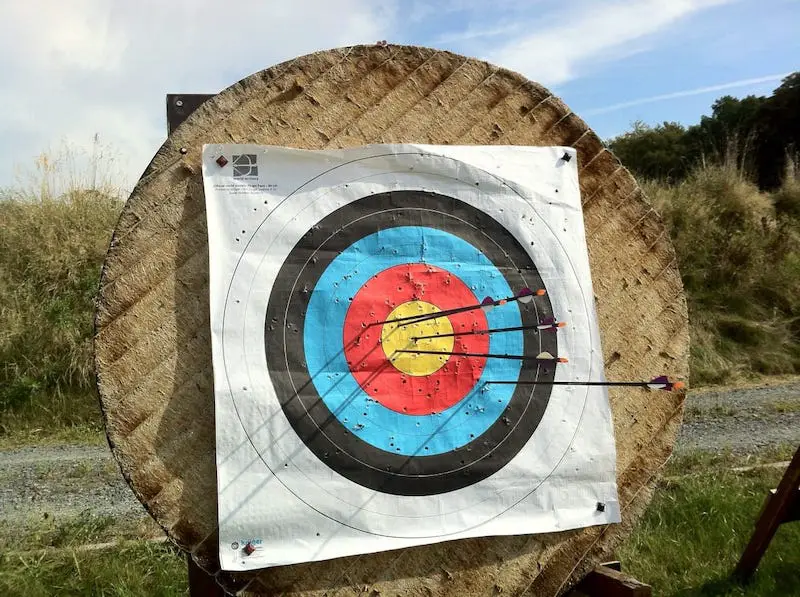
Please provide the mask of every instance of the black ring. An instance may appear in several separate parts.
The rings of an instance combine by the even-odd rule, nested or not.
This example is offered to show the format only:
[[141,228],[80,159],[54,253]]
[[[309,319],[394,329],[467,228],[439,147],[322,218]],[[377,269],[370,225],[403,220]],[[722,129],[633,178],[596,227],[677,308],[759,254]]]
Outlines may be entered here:
[[[377,194],[359,199],[331,213],[312,227],[290,252],[276,277],[267,307],[265,334],[265,345],[270,376],[284,413],[303,443],[326,465],[355,483],[381,492],[398,495],[433,495],[461,489],[487,478],[507,465],[526,444],[538,426],[548,404],[552,387],[549,383],[517,386],[505,411],[487,431],[469,443],[448,453],[426,456],[407,456],[390,453],[375,447],[352,434],[330,411],[315,389],[306,367],[303,334],[305,313],[316,283],[332,260],[352,243],[379,230],[401,226],[425,226],[440,229],[464,239],[486,255],[504,276],[510,288],[544,288],[544,284],[530,256],[511,233],[489,215],[463,201],[432,192],[403,190]],[[523,330],[524,355],[536,354],[541,350],[558,355],[557,334],[538,334],[535,329]],[[552,317],[553,310],[548,295],[535,298],[536,304],[519,304],[523,325],[536,326],[539,317]],[[519,381],[554,381],[555,367],[523,361]]]

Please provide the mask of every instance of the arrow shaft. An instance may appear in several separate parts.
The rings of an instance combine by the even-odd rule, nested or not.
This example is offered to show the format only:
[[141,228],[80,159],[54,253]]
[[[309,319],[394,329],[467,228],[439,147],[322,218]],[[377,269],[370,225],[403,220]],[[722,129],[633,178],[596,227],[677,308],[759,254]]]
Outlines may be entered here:
[[516,355],[500,354],[482,353],[460,352],[427,351],[421,350],[397,350],[397,353],[429,354],[436,355],[474,357],[493,358],[513,360],[523,360],[538,361],[555,362],[556,359],[542,359],[534,356],[526,355]]
[[[411,323],[418,323],[447,316],[475,310],[486,305],[478,304],[438,312],[436,313],[423,315],[405,316],[405,317],[382,321],[369,324],[370,326],[391,323],[400,323],[404,322]],[[511,299],[504,299],[508,302],[518,299],[512,297]],[[495,301],[495,305],[499,304],[499,301]]]
[[581,381],[512,381],[487,381],[486,384],[505,385],[570,385],[593,386],[616,386],[639,387],[649,387],[653,382],[643,382],[621,381],[617,382]]
[[417,340],[437,338],[448,337],[454,337],[468,335],[483,335],[493,333],[499,333],[539,328],[537,325],[530,325],[528,326],[520,326],[482,330],[475,330],[450,333],[446,334],[431,335],[415,337],[410,338],[415,341]]
[[[368,324],[368,327],[390,323],[400,323],[404,322],[415,323],[436,319],[447,316],[475,310],[488,306],[483,304],[477,304],[468,306],[442,311],[436,313],[424,315],[413,315],[394,319],[375,322]],[[506,303],[516,301],[526,297],[515,296],[502,299],[491,302],[491,306],[497,306]]]

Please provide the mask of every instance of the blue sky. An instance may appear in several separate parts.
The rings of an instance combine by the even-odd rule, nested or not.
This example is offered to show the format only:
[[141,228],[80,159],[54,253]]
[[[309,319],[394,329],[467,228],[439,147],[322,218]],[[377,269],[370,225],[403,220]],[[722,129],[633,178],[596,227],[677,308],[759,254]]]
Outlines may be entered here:
[[106,164],[109,174],[128,185],[134,182],[165,137],[164,94],[168,92],[215,92],[256,71],[280,61],[315,50],[380,40],[448,49],[511,68],[552,89],[603,138],[624,132],[634,120],[696,122],[719,95],[769,94],[780,82],[780,76],[800,68],[800,0],[546,0],[523,1],[493,0],[241,0],[224,4],[216,0],[140,0],[132,3],[121,0],[28,0],[0,5],[0,186],[10,185],[26,175],[38,153],[68,145],[78,152],[91,153],[94,134],[114,161]]

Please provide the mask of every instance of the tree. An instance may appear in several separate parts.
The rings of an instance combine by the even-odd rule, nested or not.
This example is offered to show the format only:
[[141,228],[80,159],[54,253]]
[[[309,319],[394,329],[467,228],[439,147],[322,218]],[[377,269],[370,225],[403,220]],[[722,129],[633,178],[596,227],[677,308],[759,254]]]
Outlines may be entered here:
[[750,95],[741,99],[724,95],[712,104],[711,114],[702,116],[699,123],[686,128],[678,123],[668,121],[652,127],[639,121],[633,123],[632,130],[610,140],[608,146],[634,174],[643,178],[674,182],[684,179],[698,161],[733,165],[754,178],[763,190],[774,190],[782,184],[788,159],[800,160],[800,71],[783,79],[781,85],[768,97]]
[[699,124],[689,127],[687,131],[686,143],[694,154],[710,162],[732,164],[747,172],[752,171],[756,162],[755,155],[760,140],[761,126],[759,120],[759,111],[766,98],[750,95],[740,99],[729,96],[724,96],[716,100],[712,105],[712,112],[710,116],[703,115]]
[[758,117],[761,129],[762,142],[759,147],[756,160],[758,171],[758,185],[764,189],[774,189],[781,185],[786,166],[787,159],[796,158],[800,148],[800,72],[796,72],[784,79],[779,87],[764,101],[759,110]]
[[656,180],[675,181],[683,179],[691,168],[696,156],[691,153],[687,144],[686,129],[678,123],[666,122],[652,127],[641,122],[634,122],[632,130],[610,140],[608,145],[626,167],[639,177]]

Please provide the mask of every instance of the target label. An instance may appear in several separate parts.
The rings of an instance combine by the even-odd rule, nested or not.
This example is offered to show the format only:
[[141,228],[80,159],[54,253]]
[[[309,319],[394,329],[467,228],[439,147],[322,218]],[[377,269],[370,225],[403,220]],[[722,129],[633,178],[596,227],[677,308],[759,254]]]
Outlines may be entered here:
[[[226,570],[241,570],[324,559],[472,536],[548,532],[618,521],[613,432],[605,388],[551,385],[551,381],[603,379],[602,359],[581,216],[575,160],[561,160],[566,148],[487,148],[392,145],[319,152],[260,146],[205,145],[204,173],[209,231],[212,348],[214,370],[221,563]],[[249,155],[260,179],[243,194],[219,156]],[[241,536],[259,536],[262,542],[249,554],[229,547]],[[569,324],[552,333],[538,324],[555,319]]]

